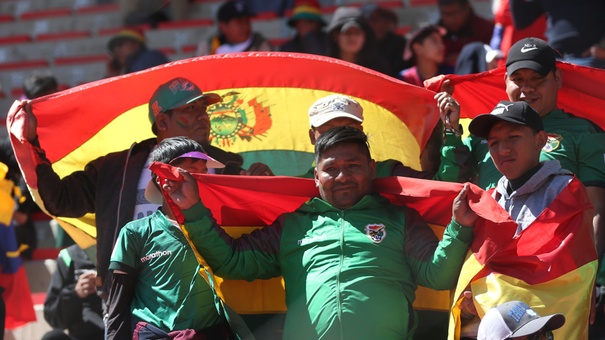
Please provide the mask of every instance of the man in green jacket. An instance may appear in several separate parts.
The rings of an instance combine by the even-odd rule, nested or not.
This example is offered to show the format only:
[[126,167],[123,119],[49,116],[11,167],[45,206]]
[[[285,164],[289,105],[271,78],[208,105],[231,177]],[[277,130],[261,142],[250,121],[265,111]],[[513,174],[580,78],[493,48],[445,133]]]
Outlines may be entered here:
[[192,242],[216,274],[225,278],[250,280],[265,279],[282,275],[285,280],[287,312],[283,335],[285,339],[348,339],[352,338],[413,339],[415,320],[412,304],[418,284],[435,289],[450,289],[455,284],[469,244],[473,236],[473,226],[477,217],[468,206],[466,185],[454,201],[452,220],[446,228],[442,241],[438,239],[416,211],[406,207],[391,205],[387,199],[373,193],[372,185],[375,174],[375,161],[371,158],[366,135],[358,129],[349,127],[337,127],[323,134],[317,141],[315,148],[316,167],[315,178],[321,197],[309,200],[294,212],[282,215],[271,225],[234,240],[223,231],[200,200],[197,183],[190,174],[183,172],[183,181],[164,180],[162,187],[183,213],[185,226]]

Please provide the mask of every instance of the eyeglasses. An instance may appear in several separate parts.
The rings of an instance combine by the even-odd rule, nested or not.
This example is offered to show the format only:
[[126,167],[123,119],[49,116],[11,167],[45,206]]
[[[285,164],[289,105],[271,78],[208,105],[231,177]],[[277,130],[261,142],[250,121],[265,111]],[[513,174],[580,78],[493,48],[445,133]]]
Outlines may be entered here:
[[528,340],[554,340],[554,336],[552,331],[544,331],[542,330],[540,331],[529,336],[528,335]]

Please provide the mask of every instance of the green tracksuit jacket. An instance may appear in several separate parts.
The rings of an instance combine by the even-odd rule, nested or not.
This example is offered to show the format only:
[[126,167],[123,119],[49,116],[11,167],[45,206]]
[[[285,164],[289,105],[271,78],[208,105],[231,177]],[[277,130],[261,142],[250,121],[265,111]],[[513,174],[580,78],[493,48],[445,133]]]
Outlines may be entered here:
[[199,204],[183,212],[185,219],[185,226],[193,243],[218,276],[233,279],[264,279],[282,275],[285,281],[287,312],[283,339],[412,339],[415,324],[413,306],[417,284],[436,289],[451,289],[456,281],[472,236],[472,229],[453,222],[447,226],[442,242],[438,240],[416,211],[405,207],[391,205],[389,201],[379,196],[369,195],[349,209],[339,210],[319,198],[311,199],[294,212],[283,215],[272,225],[234,239],[227,235],[216,223],[208,209]]

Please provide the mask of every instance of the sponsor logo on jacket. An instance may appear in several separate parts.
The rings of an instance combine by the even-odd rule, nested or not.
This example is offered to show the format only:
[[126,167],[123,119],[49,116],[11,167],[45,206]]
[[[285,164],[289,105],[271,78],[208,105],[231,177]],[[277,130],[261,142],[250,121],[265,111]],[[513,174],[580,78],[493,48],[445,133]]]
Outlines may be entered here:
[[144,263],[151,260],[151,259],[158,258],[162,256],[168,256],[172,255],[172,251],[171,250],[168,250],[164,251],[157,251],[153,253],[149,254],[145,256],[140,259],[141,262]]

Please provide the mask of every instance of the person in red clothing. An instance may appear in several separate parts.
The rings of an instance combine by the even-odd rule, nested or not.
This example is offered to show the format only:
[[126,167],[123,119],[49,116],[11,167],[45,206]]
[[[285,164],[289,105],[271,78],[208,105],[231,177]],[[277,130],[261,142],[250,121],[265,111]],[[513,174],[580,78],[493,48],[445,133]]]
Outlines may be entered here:
[[460,51],[467,43],[479,41],[489,45],[494,27],[494,23],[477,15],[471,6],[468,0],[438,0],[438,4],[440,15],[439,25],[445,28],[447,32],[443,39],[446,50],[446,56],[445,63],[453,67],[456,63]]

